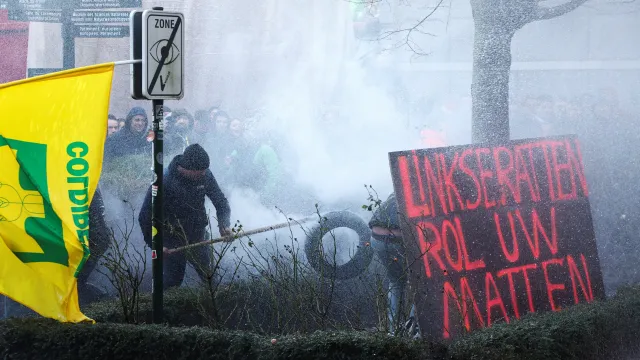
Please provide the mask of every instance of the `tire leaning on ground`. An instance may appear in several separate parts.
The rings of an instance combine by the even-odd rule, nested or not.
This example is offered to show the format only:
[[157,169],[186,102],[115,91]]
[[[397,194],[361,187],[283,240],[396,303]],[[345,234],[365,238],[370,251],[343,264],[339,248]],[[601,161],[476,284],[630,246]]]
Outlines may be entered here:
[[[371,231],[365,221],[357,215],[348,211],[334,211],[323,215],[319,224],[315,225],[308,234],[305,245],[305,253],[310,264],[314,270],[326,277],[330,277],[340,280],[347,280],[358,276],[364,272],[370,264],[374,255],[373,249],[370,245]],[[334,265],[327,261],[324,255],[324,249],[322,243],[323,236],[330,234],[330,230],[345,227],[355,231],[358,235],[359,239],[359,243],[355,254],[349,261],[341,265]],[[336,236],[336,242],[341,240]]]

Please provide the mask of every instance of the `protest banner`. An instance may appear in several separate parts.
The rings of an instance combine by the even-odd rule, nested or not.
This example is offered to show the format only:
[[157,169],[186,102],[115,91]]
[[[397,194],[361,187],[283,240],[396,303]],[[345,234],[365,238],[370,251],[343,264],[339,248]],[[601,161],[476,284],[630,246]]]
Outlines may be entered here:
[[437,339],[449,339],[464,332],[502,322],[511,322],[528,313],[560,310],[571,305],[605,298],[604,288],[593,227],[586,180],[579,141],[574,135],[513,141],[499,145],[472,145],[389,153],[390,164],[409,261],[409,277],[420,325],[425,337]]

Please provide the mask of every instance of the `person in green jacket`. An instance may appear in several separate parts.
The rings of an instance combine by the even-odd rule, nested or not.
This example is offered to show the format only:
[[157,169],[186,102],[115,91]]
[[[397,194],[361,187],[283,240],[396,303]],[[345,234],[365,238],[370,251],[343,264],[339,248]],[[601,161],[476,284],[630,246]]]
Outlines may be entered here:
[[225,159],[226,171],[226,177],[231,181],[237,185],[254,189],[259,193],[264,202],[271,205],[275,202],[278,195],[282,190],[282,184],[285,177],[282,164],[275,150],[265,142],[251,141],[245,138],[245,125],[238,119],[234,119],[229,124],[229,131],[232,139],[230,146],[227,150],[228,154]]
[[264,178],[261,191],[262,195],[267,199],[272,199],[277,195],[283,180],[283,172],[282,165],[278,156],[272,147],[266,144],[261,144],[255,154],[252,161],[253,165],[257,170],[260,173],[264,174]]

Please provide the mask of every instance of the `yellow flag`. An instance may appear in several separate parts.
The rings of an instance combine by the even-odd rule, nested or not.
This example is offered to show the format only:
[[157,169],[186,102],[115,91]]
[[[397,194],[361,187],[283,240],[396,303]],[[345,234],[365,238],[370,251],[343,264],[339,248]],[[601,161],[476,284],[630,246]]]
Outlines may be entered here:
[[65,71],[0,85],[0,293],[46,317],[65,322],[92,321],[81,312],[78,304],[77,275],[89,255],[88,231],[89,227],[88,209],[99,181],[102,166],[104,143],[106,138],[108,110],[114,63],[109,63]]

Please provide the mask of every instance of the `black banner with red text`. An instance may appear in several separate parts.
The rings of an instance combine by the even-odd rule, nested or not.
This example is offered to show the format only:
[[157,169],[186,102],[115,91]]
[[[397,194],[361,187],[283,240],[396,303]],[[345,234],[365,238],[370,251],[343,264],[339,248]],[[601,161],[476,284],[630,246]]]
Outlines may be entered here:
[[424,336],[437,339],[449,339],[460,333],[500,322],[510,322],[532,312],[557,311],[571,305],[605,298],[604,289],[593,228],[586,181],[579,142],[574,135],[550,138],[518,140],[499,146],[472,145],[389,153],[390,164],[410,265],[410,281],[416,301],[416,309]]

